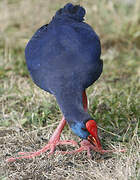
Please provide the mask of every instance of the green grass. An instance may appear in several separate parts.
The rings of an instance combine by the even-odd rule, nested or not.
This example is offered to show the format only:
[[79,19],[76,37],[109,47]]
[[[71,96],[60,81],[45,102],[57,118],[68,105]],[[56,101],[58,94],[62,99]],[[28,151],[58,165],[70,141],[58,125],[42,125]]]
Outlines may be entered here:
[[[133,4],[128,4],[122,1],[110,1],[104,0],[100,1],[96,0],[92,2],[89,0],[85,1],[79,0],[77,2],[84,6],[87,12],[85,20],[93,27],[101,39],[102,49],[102,58],[104,62],[104,70],[102,75],[98,81],[92,86],[88,88],[89,112],[97,122],[99,126],[100,135],[102,143],[105,148],[112,147],[110,148],[124,147],[128,149],[127,153],[112,155],[109,159],[101,158],[103,162],[98,164],[98,157],[97,153],[92,161],[86,159],[86,155],[68,157],[70,156],[58,156],[55,160],[52,158],[46,160],[50,165],[50,171],[45,172],[46,165],[37,163],[39,170],[39,174],[35,173],[34,178],[31,174],[28,167],[32,168],[31,172],[36,169],[34,162],[26,161],[26,166],[20,162],[24,170],[17,170],[18,164],[5,165],[5,161],[7,151],[11,155],[23,147],[25,140],[26,148],[30,146],[26,139],[26,133],[36,134],[31,137],[34,144],[38,144],[37,149],[41,146],[35,138],[39,132],[48,139],[54,128],[58,123],[61,117],[61,113],[57,104],[53,96],[43,91],[34,85],[27,70],[24,55],[24,50],[27,43],[37,28],[49,22],[56,10],[63,6],[67,1],[54,1],[53,4],[50,0],[46,1],[22,0],[6,0],[0,2],[0,95],[0,136],[2,143],[2,159],[5,168],[2,172],[1,179],[5,179],[9,178],[14,179],[21,177],[27,179],[26,173],[32,179],[38,178],[38,179],[47,177],[51,179],[55,179],[64,178],[73,179],[71,174],[74,174],[75,179],[139,179],[140,175],[140,155],[139,157],[140,142],[139,138],[140,134],[140,58],[140,2],[138,0]],[[77,138],[72,133],[68,127],[64,131],[64,138]],[[15,143],[19,141],[20,146]],[[89,168],[86,170],[86,163]],[[19,133],[21,129],[24,133]],[[17,175],[13,175],[16,171]],[[43,170],[44,174],[41,173]]]

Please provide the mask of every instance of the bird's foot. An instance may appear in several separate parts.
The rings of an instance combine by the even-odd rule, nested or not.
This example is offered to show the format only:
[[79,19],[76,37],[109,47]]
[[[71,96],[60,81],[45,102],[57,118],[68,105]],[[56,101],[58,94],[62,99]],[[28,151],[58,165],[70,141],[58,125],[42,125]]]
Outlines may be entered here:
[[106,153],[121,152],[126,152],[125,148],[124,150],[109,150],[99,149],[93,145],[87,140],[84,140],[80,143],[81,147],[75,150],[69,152],[59,151],[57,153],[67,154],[71,154],[78,153],[83,151],[87,151],[87,155],[90,159],[91,157],[91,152],[89,151],[93,150],[102,154]]
[[52,140],[52,137],[46,146],[39,150],[35,152],[19,152],[18,155],[22,155],[23,156],[15,157],[14,157],[7,159],[7,162],[12,162],[17,160],[18,159],[30,159],[40,155],[45,152],[49,150],[51,151],[48,153],[48,156],[52,155],[55,151],[56,146],[61,145],[70,145],[77,146],[77,143],[75,141],[71,140],[67,140],[63,141],[59,140],[60,139],[56,137],[54,138]]
[[77,143],[76,142],[72,140],[68,140],[62,141],[60,139],[60,135],[66,123],[66,121],[64,117],[63,117],[55,131],[51,137],[47,145],[41,149],[35,152],[19,152],[18,155],[22,155],[18,157],[14,157],[7,159],[7,162],[12,162],[18,159],[30,159],[34,157],[38,156],[43,153],[49,150],[50,150],[50,153],[49,151],[48,156],[53,154],[55,150],[56,146],[61,145],[67,144],[68,145],[77,146]]
[[78,153],[83,151],[87,151],[88,158],[89,157],[91,157],[90,149],[91,151],[91,149],[95,150],[96,149],[88,140],[84,140],[80,143],[81,147],[75,150],[69,152],[65,151],[67,152],[61,151],[57,151],[57,153],[67,154],[71,154]]

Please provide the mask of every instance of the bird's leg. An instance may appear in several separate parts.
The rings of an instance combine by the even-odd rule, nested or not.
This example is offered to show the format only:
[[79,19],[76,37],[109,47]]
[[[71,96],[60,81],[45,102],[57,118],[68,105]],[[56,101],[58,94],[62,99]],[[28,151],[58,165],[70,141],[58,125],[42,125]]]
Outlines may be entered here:
[[77,143],[75,141],[71,140],[69,140],[61,141],[60,138],[61,133],[66,123],[66,121],[64,117],[63,117],[55,131],[51,137],[47,145],[41,149],[35,152],[20,152],[17,154],[22,155],[24,156],[14,157],[7,159],[7,162],[12,162],[18,159],[28,159],[38,156],[43,153],[47,151],[48,150],[49,150],[51,151],[47,154],[49,155],[53,154],[55,150],[55,147],[58,145],[64,145],[64,144],[77,146]]
[[85,111],[87,111],[88,107],[88,103],[86,93],[84,90],[82,97],[83,105]]

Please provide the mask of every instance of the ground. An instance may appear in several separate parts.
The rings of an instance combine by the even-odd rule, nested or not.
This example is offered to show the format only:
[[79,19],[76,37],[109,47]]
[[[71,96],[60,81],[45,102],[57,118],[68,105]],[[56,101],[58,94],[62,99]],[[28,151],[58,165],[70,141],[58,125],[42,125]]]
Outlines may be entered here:
[[[101,155],[92,151],[92,158],[88,159],[85,152],[75,155],[56,155],[48,157],[46,152],[35,159],[25,160],[20,160],[7,164],[6,159],[12,156],[16,156],[19,151],[33,151],[37,150],[45,145],[62,117],[60,110],[53,96],[43,91],[34,85],[30,77],[26,67],[24,55],[24,49],[28,41],[36,30],[36,29],[50,21],[56,10],[63,6],[67,1],[62,0],[58,2],[57,0],[52,1],[50,0],[46,1],[42,0],[38,1],[30,0],[6,0],[0,2],[0,143],[0,180],[39,179],[60,179],[89,180],[93,179],[100,180],[132,180],[140,180],[140,125],[139,121],[140,113],[140,39],[140,4],[139,0],[125,1],[118,0],[108,1],[109,0],[97,1],[99,0],[92,1],[72,0],[71,2],[83,5],[86,9],[87,13],[85,19],[94,29],[100,37],[102,46],[102,58],[104,62],[104,70],[102,75],[98,81],[87,90],[89,102],[89,112],[97,122],[99,127],[99,133],[104,149],[126,149],[126,153],[118,153]],[[63,139],[72,139],[80,143],[81,139],[74,135],[68,126],[66,126],[61,137]],[[58,146],[57,150],[70,150],[74,147],[68,146]]]

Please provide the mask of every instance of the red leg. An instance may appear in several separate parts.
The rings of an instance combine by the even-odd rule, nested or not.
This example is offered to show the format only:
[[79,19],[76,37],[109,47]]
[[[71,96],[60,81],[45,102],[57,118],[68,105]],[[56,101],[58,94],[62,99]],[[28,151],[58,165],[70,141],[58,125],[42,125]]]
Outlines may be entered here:
[[38,156],[43,153],[47,151],[48,150],[49,150],[51,151],[47,154],[49,155],[53,154],[55,150],[55,147],[58,145],[62,145],[67,144],[77,146],[77,143],[75,141],[71,140],[61,141],[60,139],[60,135],[66,123],[66,121],[64,117],[63,117],[60,123],[53,134],[48,143],[46,146],[36,152],[20,152],[17,154],[22,155],[24,156],[15,157],[14,159],[14,157],[7,159],[8,162],[12,162],[18,159],[28,159]]
[[84,110],[87,111],[88,107],[87,108],[88,104],[86,93],[84,90],[83,93],[82,97]]

